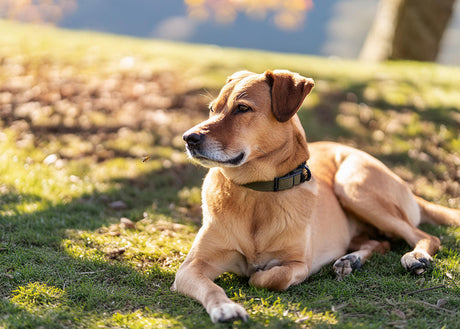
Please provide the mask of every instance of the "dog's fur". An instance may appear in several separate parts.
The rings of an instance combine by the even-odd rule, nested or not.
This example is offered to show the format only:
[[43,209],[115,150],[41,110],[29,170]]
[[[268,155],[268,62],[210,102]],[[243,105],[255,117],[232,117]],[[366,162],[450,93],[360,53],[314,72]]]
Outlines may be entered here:
[[[357,149],[330,142],[307,143],[304,131],[296,114],[304,99],[314,87],[314,81],[287,71],[276,70],[258,74],[244,71],[233,74],[211,105],[209,119],[190,129],[184,135],[190,157],[210,169],[203,183],[203,224],[185,261],[179,269],[172,289],[196,299],[204,305],[213,322],[219,322],[249,318],[243,307],[229,299],[223,290],[212,281],[226,271],[249,277],[250,285],[275,290],[283,290],[300,283],[322,266],[335,260],[333,267],[339,278],[349,274],[376,251],[383,252],[389,248],[389,243],[370,239],[374,233],[403,238],[414,249],[403,256],[400,262],[406,270],[419,274],[423,272],[440,246],[439,239],[418,229],[419,224],[425,222],[450,225],[460,225],[460,211],[433,204],[413,195],[405,183],[378,160]],[[246,183],[272,180],[289,172],[307,159],[313,175],[313,179],[287,190],[276,192],[260,192],[241,186]]]

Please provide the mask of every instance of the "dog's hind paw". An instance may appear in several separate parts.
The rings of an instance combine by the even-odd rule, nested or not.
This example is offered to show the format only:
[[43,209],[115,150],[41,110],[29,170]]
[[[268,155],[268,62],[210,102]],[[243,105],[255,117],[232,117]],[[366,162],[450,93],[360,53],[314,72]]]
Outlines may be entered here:
[[415,251],[415,250],[405,254],[401,259],[401,263],[404,268],[409,272],[413,274],[419,275],[424,273],[432,261],[432,257],[427,253],[423,251]]
[[221,304],[212,308],[209,312],[209,314],[213,323],[226,322],[231,322],[240,319],[245,322],[249,319],[249,317],[245,309],[241,305],[231,302]]
[[361,259],[359,256],[353,254],[349,254],[347,255],[342,257],[336,261],[333,265],[333,269],[337,275],[337,279],[340,280],[344,277],[345,277],[349,275],[355,270],[359,270],[362,268],[362,264]]

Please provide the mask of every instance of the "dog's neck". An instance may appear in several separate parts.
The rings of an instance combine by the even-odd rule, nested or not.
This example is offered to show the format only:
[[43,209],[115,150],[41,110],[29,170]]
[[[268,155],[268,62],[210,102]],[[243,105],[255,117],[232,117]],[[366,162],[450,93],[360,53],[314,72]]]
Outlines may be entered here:
[[303,130],[299,130],[297,124],[293,122],[295,129],[292,130],[292,143],[286,143],[290,146],[285,146],[274,152],[270,152],[267,156],[263,156],[248,162],[238,167],[225,167],[219,168],[226,178],[239,185],[242,185],[255,182],[271,181],[278,177],[284,176],[292,171],[309,159],[309,154],[307,142]]
[[292,171],[285,175],[281,176],[269,181],[254,182],[242,185],[243,186],[250,189],[261,192],[275,192],[287,190],[310,180],[312,176],[311,172],[309,168],[306,164],[306,162],[304,162]]

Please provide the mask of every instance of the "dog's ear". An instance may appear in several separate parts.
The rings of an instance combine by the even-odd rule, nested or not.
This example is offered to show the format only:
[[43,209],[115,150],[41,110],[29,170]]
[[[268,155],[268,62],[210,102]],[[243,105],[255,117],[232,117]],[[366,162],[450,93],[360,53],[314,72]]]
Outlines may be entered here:
[[249,71],[243,70],[244,71],[240,71],[236,72],[229,77],[227,79],[226,83],[228,83],[233,80],[240,80],[247,77],[248,76],[256,74],[254,73]]
[[276,119],[281,122],[286,122],[297,112],[306,96],[309,94],[314,86],[314,82],[312,79],[306,78],[298,74],[283,70],[277,70],[273,71],[267,71],[264,73],[268,83],[271,87],[272,110]]

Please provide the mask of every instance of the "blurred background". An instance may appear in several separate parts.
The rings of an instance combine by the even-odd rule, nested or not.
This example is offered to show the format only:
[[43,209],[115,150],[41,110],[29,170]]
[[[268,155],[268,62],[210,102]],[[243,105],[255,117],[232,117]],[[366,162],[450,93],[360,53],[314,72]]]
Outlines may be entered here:
[[346,58],[361,58],[369,60],[398,59],[426,60],[455,65],[460,64],[460,6],[455,6],[455,0],[292,0],[288,1],[282,0],[127,0],[0,0],[0,16],[22,21],[54,23],[58,26],[71,29],[100,31],[146,38],[154,38],[233,47]]

